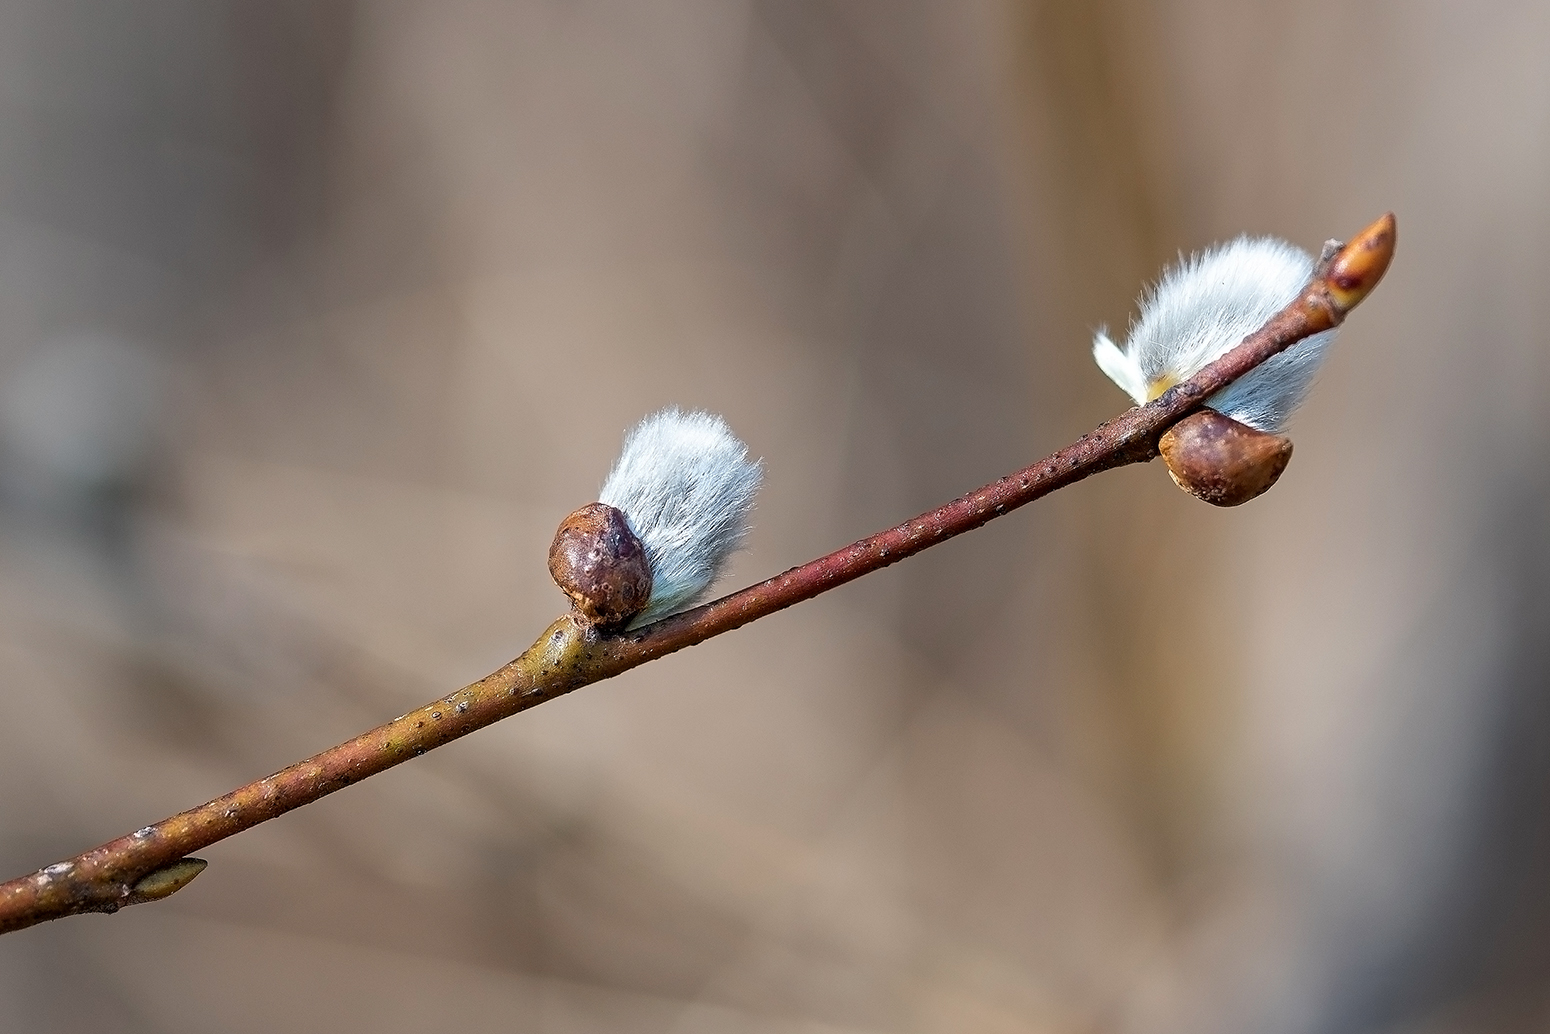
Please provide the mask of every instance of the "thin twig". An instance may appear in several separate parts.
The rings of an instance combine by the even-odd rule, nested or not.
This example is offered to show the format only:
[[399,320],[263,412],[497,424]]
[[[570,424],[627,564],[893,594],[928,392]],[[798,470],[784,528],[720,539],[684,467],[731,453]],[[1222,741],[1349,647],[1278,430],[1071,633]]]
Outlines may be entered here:
[[902,524],[728,596],[628,633],[606,636],[569,614],[558,619],[527,652],[486,678],[313,757],[207,803],[0,886],[0,934],[84,911],[112,912],[125,905],[165,898],[197,875],[204,863],[187,855],[532,706],[718,635],[817,595],[975,528],[1049,493],[1107,469],[1154,459],[1161,434],[1228,384],[1305,337],[1338,326],[1386,272],[1395,241],[1394,216],[1386,215],[1341,249],[1329,246],[1301,296],[1231,351],[1151,403],[1130,410],[1041,461]]

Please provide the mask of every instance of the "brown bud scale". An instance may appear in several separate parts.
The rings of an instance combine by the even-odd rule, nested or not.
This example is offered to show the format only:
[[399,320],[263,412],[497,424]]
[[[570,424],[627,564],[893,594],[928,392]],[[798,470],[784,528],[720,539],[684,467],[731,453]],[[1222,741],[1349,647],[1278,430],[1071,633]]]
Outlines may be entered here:
[[1217,506],[1237,506],[1263,494],[1276,482],[1288,463],[1292,452],[1292,444],[1289,439],[1252,428],[1207,407],[1173,425],[1159,440],[1159,449],[1175,483],[1195,497]]
[[592,503],[573,512],[561,523],[550,549],[548,564],[551,575],[585,620],[602,627],[621,626],[645,608],[652,589],[652,572],[643,546],[630,528],[622,511],[602,503]]

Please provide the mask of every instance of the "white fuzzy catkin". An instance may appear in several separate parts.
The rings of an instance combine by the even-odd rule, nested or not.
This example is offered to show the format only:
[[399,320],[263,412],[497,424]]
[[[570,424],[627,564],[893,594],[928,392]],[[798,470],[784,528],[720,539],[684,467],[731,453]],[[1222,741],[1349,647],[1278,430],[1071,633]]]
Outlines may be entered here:
[[[1101,370],[1139,404],[1148,402],[1226,353],[1297,297],[1310,278],[1314,267],[1313,259],[1299,248],[1277,238],[1245,236],[1196,254],[1165,271],[1158,283],[1140,299],[1140,314],[1122,351],[1101,328],[1094,338],[1094,357]],[[1206,404],[1237,421],[1263,431],[1277,432],[1304,397],[1336,330],[1330,330],[1305,338],[1212,396]]]
[[762,473],[761,461],[748,461],[746,446],[736,438],[720,416],[669,408],[647,417],[626,436],[621,454],[603,486],[598,500],[623,512],[630,527],[643,544],[653,575],[652,589],[646,608],[629,623],[632,628],[685,609],[699,600],[714,581],[728,557],[741,545]]

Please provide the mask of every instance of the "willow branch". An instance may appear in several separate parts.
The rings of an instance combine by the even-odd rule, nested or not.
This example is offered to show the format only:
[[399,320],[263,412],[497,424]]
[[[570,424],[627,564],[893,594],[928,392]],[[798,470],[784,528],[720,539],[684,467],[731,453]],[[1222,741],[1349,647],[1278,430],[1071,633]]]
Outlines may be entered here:
[[0,886],[0,934],[80,912],[113,912],[122,906],[165,898],[191,881],[206,864],[187,855],[530,707],[736,628],[883,568],[1101,471],[1156,458],[1159,436],[1222,388],[1303,338],[1339,325],[1385,273],[1396,241],[1393,215],[1385,215],[1343,248],[1331,241],[1303,294],[1238,346],[1151,403],[1131,409],[1045,459],[906,522],[718,600],[627,633],[608,635],[570,613],[554,622],[528,651],[487,677],[357,737],[207,803]]

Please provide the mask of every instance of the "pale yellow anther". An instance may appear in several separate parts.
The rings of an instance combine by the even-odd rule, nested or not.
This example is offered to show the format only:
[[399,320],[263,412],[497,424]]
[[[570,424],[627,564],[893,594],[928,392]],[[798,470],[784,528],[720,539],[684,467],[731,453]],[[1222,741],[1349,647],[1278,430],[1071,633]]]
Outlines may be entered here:
[[1146,402],[1154,401],[1170,389],[1180,383],[1179,379],[1171,374],[1167,374],[1150,383],[1148,387]]

